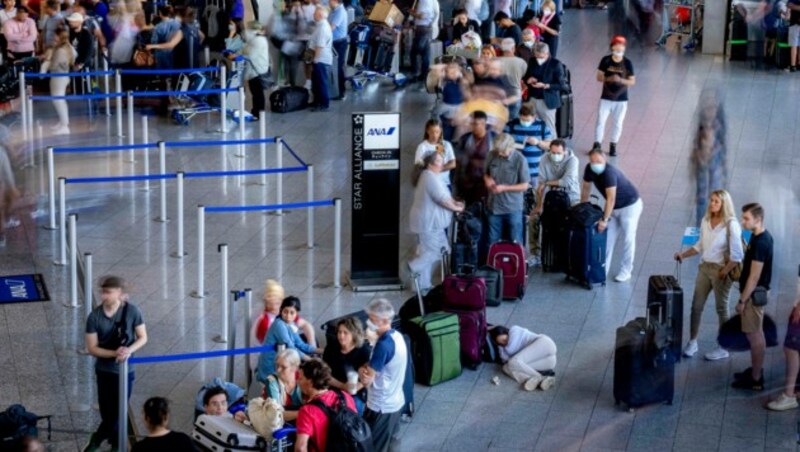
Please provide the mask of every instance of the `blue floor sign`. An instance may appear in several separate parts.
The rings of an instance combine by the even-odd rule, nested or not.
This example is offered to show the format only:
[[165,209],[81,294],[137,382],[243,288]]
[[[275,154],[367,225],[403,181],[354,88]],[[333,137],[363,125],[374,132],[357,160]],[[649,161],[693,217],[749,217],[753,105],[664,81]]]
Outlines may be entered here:
[[17,303],[26,302],[49,301],[49,296],[42,274],[28,274],[26,275],[0,276],[0,303]]

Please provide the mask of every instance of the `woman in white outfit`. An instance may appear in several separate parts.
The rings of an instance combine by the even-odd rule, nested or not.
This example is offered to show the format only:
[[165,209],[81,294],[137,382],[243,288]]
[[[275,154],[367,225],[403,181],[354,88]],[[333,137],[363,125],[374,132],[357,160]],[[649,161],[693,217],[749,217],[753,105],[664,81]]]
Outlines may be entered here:
[[[697,342],[703,309],[710,292],[714,291],[718,319],[720,327],[728,320],[729,312],[728,299],[733,282],[728,274],[745,258],[741,238],[742,230],[736,216],[731,196],[724,190],[715,190],[710,196],[707,209],[700,228],[700,238],[697,244],[687,250],[675,254],[674,258],[680,262],[684,259],[696,255],[700,255],[700,264],[696,279],[691,311],[690,339],[683,352],[686,357],[693,357],[699,351]],[[719,346],[714,350],[705,354],[705,359],[710,360],[728,359],[729,353]]]
[[542,390],[550,389],[555,383],[554,370],[556,364],[557,347],[551,338],[545,335],[538,334],[519,326],[511,326],[510,329],[504,326],[494,326],[489,331],[489,335],[492,341],[498,348],[499,356],[503,364],[503,372],[525,387],[526,391],[532,391],[538,388]]
[[[56,45],[46,62],[50,73],[69,73],[77,53],[70,42],[68,29],[60,29],[57,33]],[[53,128],[53,134],[57,135],[70,133],[69,126],[69,113],[67,101],[63,99],[53,100],[54,107],[58,116],[58,122]],[[70,83],[70,77],[50,77],[50,91],[52,96],[64,96]]]
[[417,256],[408,262],[409,269],[419,280],[419,288],[425,291],[431,288],[433,265],[441,259],[443,248],[449,250],[449,246],[445,228],[450,225],[452,212],[462,212],[464,208],[463,202],[455,202],[440,175],[443,167],[443,158],[441,152],[434,152],[423,156],[423,166],[418,166],[421,172],[415,182],[414,200],[409,214],[410,222],[410,230],[418,235]]
[[423,165],[423,158],[427,155],[436,152],[441,153],[443,158],[443,166],[439,176],[448,188],[451,184],[450,179],[450,170],[455,169],[456,163],[454,151],[451,143],[443,139],[442,123],[437,119],[429,119],[425,126],[424,140],[418,145],[415,154],[415,165]]

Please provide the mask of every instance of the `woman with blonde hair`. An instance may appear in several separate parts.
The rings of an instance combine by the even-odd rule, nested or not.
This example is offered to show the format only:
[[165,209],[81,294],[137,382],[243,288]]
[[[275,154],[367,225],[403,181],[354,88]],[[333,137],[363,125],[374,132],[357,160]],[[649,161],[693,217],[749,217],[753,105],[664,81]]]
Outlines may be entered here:
[[[717,313],[720,326],[728,320],[729,311],[728,300],[732,283],[731,272],[743,261],[744,253],[741,239],[742,229],[736,217],[733,202],[729,193],[724,190],[716,190],[710,195],[706,212],[702,220],[699,241],[693,247],[675,254],[674,258],[679,262],[688,257],[700,255],[700,265],[696,280],[692,303],[691,314],[690,339],[683,352],[684,356],[691,357],[698,352],[697,338],[704,306],[710,292],[714,291]],[[728,358],[729,353],[719,346],[714,350],[705,354],[706,360],[716,360]]]
[[267,381],[264,387],[265,396],[274,400],[280,404],[284,409],[284,421],[295,421],[302,401],[302,396],[299,385],[297,383],[297,375],[301,361],[300,355],[296,349],[285,349],[277,353],[275,360],[275,373],[271,374],[267,377]]

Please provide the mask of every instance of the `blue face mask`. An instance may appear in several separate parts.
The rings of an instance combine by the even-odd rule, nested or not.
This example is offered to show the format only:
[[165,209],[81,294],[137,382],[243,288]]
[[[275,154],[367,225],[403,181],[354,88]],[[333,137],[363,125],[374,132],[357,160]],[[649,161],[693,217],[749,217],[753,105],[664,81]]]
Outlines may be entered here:
[[600,174],[604,172],[605,168],[605,163],[590,163],[590,168],[594,173],[599,175]]

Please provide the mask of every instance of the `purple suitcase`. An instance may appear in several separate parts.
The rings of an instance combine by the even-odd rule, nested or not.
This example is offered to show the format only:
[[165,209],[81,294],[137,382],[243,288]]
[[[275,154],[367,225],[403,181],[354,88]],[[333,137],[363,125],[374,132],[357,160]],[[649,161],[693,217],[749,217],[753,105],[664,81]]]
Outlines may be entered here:
[[514,300],[523,298],[527,285],[527,263],[525,257],[525,250],[523,245],[519,243],[502,241],[491,245],[488,255],[487,264],[503,271],[503,298],[507,300]]
[[450,307],[461,310],[485,310],[486,302],[486,296],[487,290],[484,278],[460,274],[446,276],[442,284],[444,293],[444,308]]
[[484,278],[462,275],[451,275],[446,277],[443,283],[444,296],[443,311],[458,315],[459,321],[459,331],[462,366],[475,370],[482,361],[482,351],[485,344],[487,331],[486,312],[486,288]]

